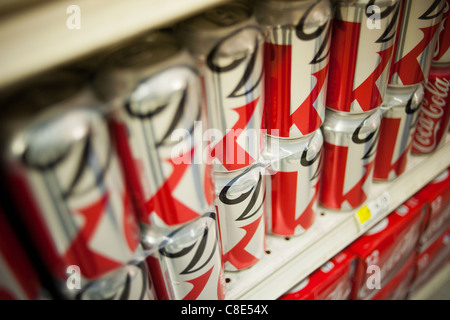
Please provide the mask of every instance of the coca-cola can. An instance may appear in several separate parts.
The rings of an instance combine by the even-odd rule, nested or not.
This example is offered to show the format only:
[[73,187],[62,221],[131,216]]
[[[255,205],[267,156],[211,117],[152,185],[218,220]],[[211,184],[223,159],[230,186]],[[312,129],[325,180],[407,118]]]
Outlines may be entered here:
[[221,6],[215,7],[180,23],[177,28],[179,36],[196,58],[200,70],[210,129],[210,149],[207,155],[213,163],[214,171],[228,172],[242,169],[259,161],[264,145],[264,135],[261,130],[262,126],[262,107],[264,103],[262,86],[263,80],[263,46],[264,40],[263,33],[256,21],[251,6],[243,2],[230,2]]
[[396,44],[391,66],[389,86],[407,86],[419,84],[427,79],[432,60],[435,50],[436,41],[438,37],[441,20],[445,5],[445,0],[422,1],[410,0],[403,0],[401,3],[400,15],[396,37]]
[[381,111],[378,107],[374,111],[362,114],[344,114],[328,109],[326,113],[326,119],[322,127],[324,138],[324,147],[323,166],[321,178],[321,185],[319,193],[319,204],[329,209],[342,210],[349,210],[358,207],[366,201],[371,190],[374,162],[378,143],[379,129],[381,121]]
[[40,280],[38,274],[24,248],[2,208],[0,208],[0,300],[34,300],[42,298],[44,291]]
[[432,65],[428,79],[424,84],[424,97],[420,108],[415,132],[414,133],[412,145],[412,153],[423,154],[428,154],[440,148],[444,142],[449,127],[450,111],[450,97],[449,93],[450,85],[450,66]]
[[375,109],[382,104],[389,78],[389,68],[392,58],[400,8],[400,2],[396,0],[374,0],[344,1],[335,1],[335,12],[333,20],[330,52],[329,75],[327,97],[327,108],[348,113],[362,113]]
[[264,110],[265,116],[265,127],[269,135],[285,138],[298,138],[312,133],[322,125],[325,114],[325,103],[328,79],[328,67],[330,43],[332,8],[329,0],[303,0],[291,1],[269,0],[256,0],[254,4],[257,19],[266,32],[264,50],[265,86],[264,84],[265,100]]
[[164,229],[144,226],[142,242],[147,254],[147,262],[154,280],[158,300],[221,300],[225,298],[225,287],[224,272],[222,260],[222,254],[217,227],[216,216],[215,212],[211,212],[181,226]]
[[266,230],[265,213],[265,181],[264,174],[265,166],[261,164],[257,164],[235,172],[227,173],[215,172],[214,176],[216,195],[215,205],[218,217],[218,221],[221,243],[223,251],[223,259],[226,271],[236,271],[248,268],[256,264],[263,256],[265,252],[265,234]]
[[[74,266],[79,269],[80,289],[108,274],[136,261],[144,261],[144,256],[140,243],[140,232],[130,196],[124,180],[115,148],[111,142],[107,124],[99,103],[86,85],[85,78],[72,73],[56,72],[39,78],[39,82],[33,82],[5,98],[1,128],[2,171],[9,186],[9,196],[22,216],[26,228],[49,271],[66,297],[73,298],[79,290],[70,290],[66,284],[68,268]],[[118,281],[127,281],[124,277]]]
[[381,106],[382,116],[377,153],[375,160],[373,179],[378,180],[391,180],[401,175],[405,170],[410,154],[412,138],[415,128],[421,103],[424,96],[423,84],[420,84],[414,87],[406,87],[406,90],[395,87],[388,87],[383,105]]
[[189,54],[170,32],[156,31],[121,48],[107,57],[96,79],[95,84],[99,95],[110,104],[109,121],[112,133],[120,155],[121,162],[127,178],[141,222],[148,225],[171,226],[188,222],[208,212],[213,200],[213,188],[211,176],[211,167],[203,158],[203,126],[203,103],[200,79],[193,59]]
[[288,236],[302,234],[313,225],[317,213],[319,184],[322,165],[322,154],[323,138],[320,129],[311,134],[297,139],[280,139],[274,144],[274,137],[267,136],[267,148],[264,155],[270,162],[269,170],[270,174],[266,175],[266,194],[267,232],[275,235]]
[[438,40],[437,38],[435,52],[432,60],[432,64],[450,64],[450,25],[449,20],[450,4],[450,0],[446,0],[439,31]]

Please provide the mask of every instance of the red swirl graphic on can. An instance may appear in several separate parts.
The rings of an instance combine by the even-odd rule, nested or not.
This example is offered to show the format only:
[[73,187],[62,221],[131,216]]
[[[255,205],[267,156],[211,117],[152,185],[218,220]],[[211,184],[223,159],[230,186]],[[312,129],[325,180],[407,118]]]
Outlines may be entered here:
[[423,154],[429,153],[440,147],[444,140],[449,123],[450,111],[449,105],[450,101],[449,93],[450,87],[450,68],[438,68],[432,67],[428,80],[424,85],[425,92],[423,101],[421,106],[413,139],[412,146],[412,152]]

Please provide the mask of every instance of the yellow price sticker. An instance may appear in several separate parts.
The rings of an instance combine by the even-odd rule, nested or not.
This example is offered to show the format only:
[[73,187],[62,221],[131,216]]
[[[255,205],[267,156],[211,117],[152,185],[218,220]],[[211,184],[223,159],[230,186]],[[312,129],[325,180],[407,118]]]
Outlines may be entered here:
[[356,212],[359,220],[360,224],[362,224],[371,218],[371,212],[367,205],[366,205],[360,209]]

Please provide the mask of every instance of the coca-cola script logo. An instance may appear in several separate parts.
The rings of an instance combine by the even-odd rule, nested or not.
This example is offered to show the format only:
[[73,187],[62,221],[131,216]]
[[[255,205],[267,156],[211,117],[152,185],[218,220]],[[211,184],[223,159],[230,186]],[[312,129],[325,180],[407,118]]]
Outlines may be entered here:
[[437,132],[440,128],[445,110],[446,100],[450,86],[450,81],[444,78],[435,78],[434,82],[428,81],[425,85],[425,94],[418,118],[416,130],[414,135],[413,146],[414,149],[422,153],[427,153],[433,151],[439,141],[437,137]]

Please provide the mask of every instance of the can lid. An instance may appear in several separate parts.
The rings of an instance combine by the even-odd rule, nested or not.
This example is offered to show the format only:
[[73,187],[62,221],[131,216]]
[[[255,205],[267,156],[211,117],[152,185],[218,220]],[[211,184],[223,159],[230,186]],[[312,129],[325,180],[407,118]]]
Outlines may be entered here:
[[181,50],[181,45],[175,41],[176,40],[169,35],[164,33],[157,33],[152,34],[147,37],[133,43],[114,52],[106,60],[105,67],[123,68],[121,69],[130,68],[139,68],[143,66],[150,66],[155,65],[166,59],[170,58]]
[[41,112],[44,109],[59,104],[65,104],[80,92],[85,85],[86,78],[81,74],[73,72],[60,71],[56,71],[44,75],[17,88],[3,99],[2,104],[3,120],[8,120],[5,118],[15,116],[30,117]]
[[246,21],[251,17],[253,13],[251,7],[239,2],[232,2],[207,10],[200,14],[181,23],[182,28],[185,28],[196,31],[212,31],[236,25]]
[[[99,133],[102,126],[102,118],[100,114],[91,109],[77,109],[55,115],[46,121],[35,123],[31,126],[21,135],[14,142],[12,150],[16,156],[20,156],[27,165],[36,168],[47,168],[61,161],[71,152],[76,151],[74,145],[84,141],[85,142],[88,136],[92,135],[100,138]],[[108,143],[108,141],[103,141],[103,143]],[[17,147],[22,145],[22,148]]]
[[167,67],[182,64],[189,65],[193,65],[192,59],[182,45],[170,32],[165,32],[157,30],[144,37],[140,38],[113,52],[107,56],[94,81],[94,85],[97,92],[102,99],[109,101],[116,99],[116,98],[127,99],[137,85],[150,76]]

